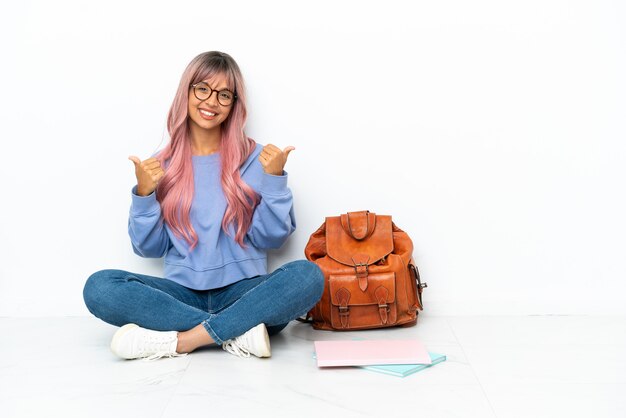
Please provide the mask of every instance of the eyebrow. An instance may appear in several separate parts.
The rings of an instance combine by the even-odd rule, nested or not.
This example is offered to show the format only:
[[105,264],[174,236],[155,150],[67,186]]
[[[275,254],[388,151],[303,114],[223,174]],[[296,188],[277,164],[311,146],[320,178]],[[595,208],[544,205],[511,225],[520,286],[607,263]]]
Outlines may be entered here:
[[[216,89],[214,89],[219,91],[223,90],[227,90],[232,91],[227,85],[226,87]],[[207,81],[203,80],[198,83],[203,83],[210,87],[211,87],[209,83]]]

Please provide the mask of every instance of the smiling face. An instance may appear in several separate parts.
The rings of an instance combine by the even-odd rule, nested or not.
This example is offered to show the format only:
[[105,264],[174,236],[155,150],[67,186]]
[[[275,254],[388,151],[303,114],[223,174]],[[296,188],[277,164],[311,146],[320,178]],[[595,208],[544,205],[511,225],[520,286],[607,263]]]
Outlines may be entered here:
[[[188,113],[191,123],[202,129],[208,130],[212,130],[219,127],[227,118],[235,102],[228,106],[221,105],[218,99],[218,92],[224,90],[231,90],[228,85],[226,76],[221,73],[211,78],[201,81],[207,86],[205,91],[204,86],[200,86],[207,94],[211,94],[208,99],[202,100],[197,98],[193,87],[190,87],[189,94]],[[209,89],[216,90],[211,92]]]

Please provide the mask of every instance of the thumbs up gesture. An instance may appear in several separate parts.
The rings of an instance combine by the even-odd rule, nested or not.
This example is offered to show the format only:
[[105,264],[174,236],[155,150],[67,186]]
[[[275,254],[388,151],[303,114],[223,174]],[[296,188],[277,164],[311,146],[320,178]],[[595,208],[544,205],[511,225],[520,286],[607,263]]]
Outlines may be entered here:
[[135,156],[130,156],[127,158],[135,164],[135,172],[137,180],[137,194],[140,196],[146,196],[152,193],[157,187],[158,183],[165,173],[161,166],[159,161],[155,158],[150,158],[142,162],[141,162],[139,158]]
[[267,174],[276,175],[278,176],[283,175],[283,170],[287,160],[288,154],[296,148],[292,146],[287,147],[281,151],[276,145],[268,144],[263,149],[259,156],[259,160],[264,170]]

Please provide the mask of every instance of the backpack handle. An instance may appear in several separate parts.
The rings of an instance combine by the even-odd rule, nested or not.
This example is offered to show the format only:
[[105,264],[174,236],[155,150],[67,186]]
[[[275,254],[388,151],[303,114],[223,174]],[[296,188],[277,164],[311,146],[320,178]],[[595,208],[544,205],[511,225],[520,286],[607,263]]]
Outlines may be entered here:
[[354,239],[360,241],[370,236],[374,231],[376,224],[376,215],[368,211],[362,211],[358,212],[349,212],[346,214],[341,215],[341,221],[342,227],[346,233]]

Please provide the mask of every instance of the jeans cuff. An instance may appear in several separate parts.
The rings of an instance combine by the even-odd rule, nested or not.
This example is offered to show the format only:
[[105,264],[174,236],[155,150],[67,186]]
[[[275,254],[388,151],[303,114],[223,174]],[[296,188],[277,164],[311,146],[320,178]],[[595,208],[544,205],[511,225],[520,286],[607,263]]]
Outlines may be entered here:
[[211,327],[208,322],[210,318],[201,323],[205,329],[209,334],[216,344],[221,346],[224,342],[221,338],[219,338],[215,332]]

